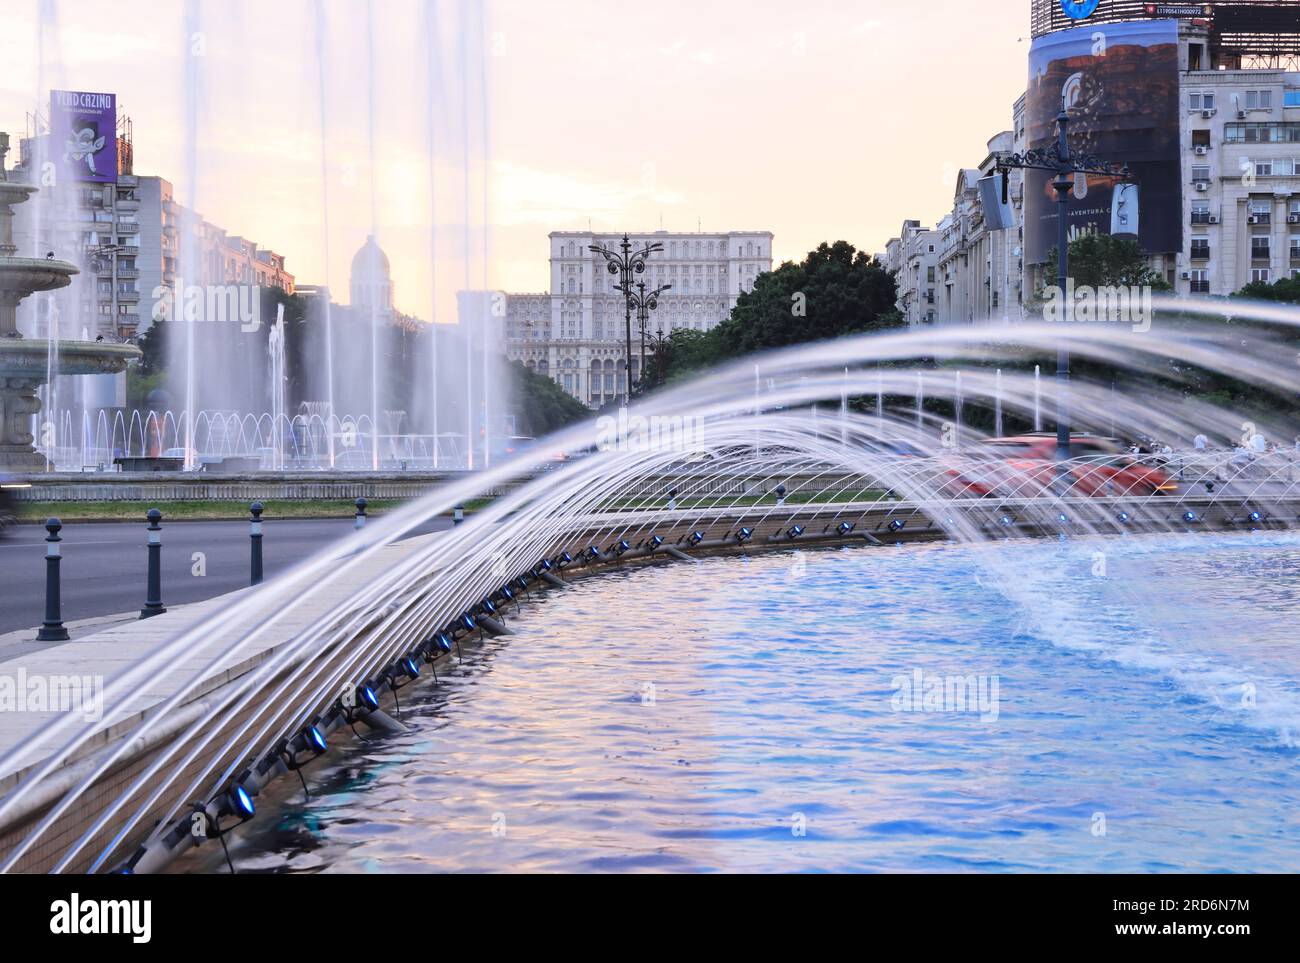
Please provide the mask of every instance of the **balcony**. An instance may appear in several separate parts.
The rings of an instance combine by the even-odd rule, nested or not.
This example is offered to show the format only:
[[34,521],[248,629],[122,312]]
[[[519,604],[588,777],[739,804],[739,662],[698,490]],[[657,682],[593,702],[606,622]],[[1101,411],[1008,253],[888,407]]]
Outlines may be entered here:
[[1257,212],[1249,214],[1248,221],[1249,225],[1267,225],[1271,223],[1271,213],[1267,212]]
[[1210,258],[1210,249],[1209,245],[1192,245],[1190,251],[1190,259],[1195,260],[1206,260]]
[[1208,280],[1192,280],[1190,283],[1190,292],[1194,294],[1208,294],[1210,290],[1210,285]]
[[138,222],[133,222],[121,221],[116,224],[116,231],[120,234],[135,234],[139,232],[140,228]]

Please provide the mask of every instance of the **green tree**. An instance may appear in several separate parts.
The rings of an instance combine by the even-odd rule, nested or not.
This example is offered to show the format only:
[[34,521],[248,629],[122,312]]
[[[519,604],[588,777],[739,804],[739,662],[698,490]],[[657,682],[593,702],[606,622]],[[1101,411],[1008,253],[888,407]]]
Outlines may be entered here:
[[1234,298],[1243,298],[1295,304],[1300,304],[1300,278],[1284,278],[1271,283],[1259,281],[1249,283],[1233,295]]
[[678,330],[670,336],[664,373],[669,379],[754,352],[900,326],[904,323],[895,309],[896,285],[893,276],[874,258],[843,240],[821,244],[800,263],[784,262],[775,270],[758,275],[751,290],[741,294],[729,317],[709,332]]
[[565,426],[591,417],[591,411],[566,392],[550,378],[533,372],[519,361],[510,361],[508,370],[511,381],[511,403],[516,420],[516,431],[535,437],[541,437]]
[[[1108,286],[1149,287],[1157,291],[1169,290],[1170,286],[1161,275],[1151,269],[1138,243],[1134,240],[1118,238],[1108,234],[1085,234],[1069,242],[1069,256],[1068,271],[1076,286],[1103,287]],[[1054,285],[1057,274],[1057,248],[1051,248],[1043,272],[1044,286]]]

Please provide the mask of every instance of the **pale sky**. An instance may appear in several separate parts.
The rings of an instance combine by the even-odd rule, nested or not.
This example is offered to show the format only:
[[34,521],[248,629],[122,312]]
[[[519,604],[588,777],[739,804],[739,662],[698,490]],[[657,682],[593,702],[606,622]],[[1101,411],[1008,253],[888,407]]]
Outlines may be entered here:
[[[21,134],[26,114],[54,88],[118,93],[119,110],[134,120],[135,172],[164,176],[211,221],[283,253],[300,284],[326,282],[323,211],[329,218],[328,282],[344,303],[350,257],[373,230],[392,261],[398,307],[428,319],[435,298],[439,320],[454,320],[454,292],[466,286],[542,292],[548,287],[548,230],[606,230],[771,230],[776,260],[798,259],[821,240],[845,239],[873,253],[911,216],[932,224],[949,209],[959,167],[978,165],[993,134],[1010,127],[1011,106],[1026,86],[1028,0],[889,2],[885,0],[662,0],[639,4],[577,0],[498,0],[488,3],[404,0],[5,0],[6,29],[0,39],[0,130]],[[317,66],[318,9],[323,10],[324,84]],[[430,118],[436,150],[434,206],[430,202]],[[322,190],[321,102],[325,108],[325,203]],[[186,100],[200,105],[187,125]],[[374,24],[372,69],[367,24]]]

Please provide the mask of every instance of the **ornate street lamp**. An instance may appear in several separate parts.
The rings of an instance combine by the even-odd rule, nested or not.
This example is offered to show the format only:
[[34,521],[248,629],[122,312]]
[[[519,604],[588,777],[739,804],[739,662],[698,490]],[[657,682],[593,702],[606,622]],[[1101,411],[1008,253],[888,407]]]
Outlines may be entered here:
[[636,292],[628,297],[628,301],[635,310],[640,334],[640,381],[644,383],[645,375],[646,342],[647,326],[650,312],[657,309],[658,297],[664,292],[671,289],[672,285],[663,285],[647,293],[645,282],[636,282]]
[[671,343],[660,325],[652,339],[652,344],[651,348],[656,364],[657,384],[662,384],[664,380],[665,366],[671,352]]
[[589,245],[589,250],[605,258],[609,273],[619,277],[618,288],[625,296],[626,352],[625,364],[626,374],[626,391],[625,404],[630,403],[632,392],[632,384],[630,363],[632,354],[631,326],[632,312],[632,291],[633,277],[644,273],[648,256],[663,250],[662,242],[648,243],[641,249],[634,252],[628,235],[624,234],[620,246],[620,252],[615,252],[601,245]]
[[[1052,185],[1056,193],[1058,208],[1058,270],[1057,284],[1062,305],[1066,304],[1068,263],[1068,235],[1067,212],[1069,192],[1076,174],[1094,174],[1112,177],[1126,183],[1134,180],[1127,165],[1118,166],[1086,153],[1071,154],[1067,137],[1067,129],[1070,119],[1064,103],[1057,117],[1057,141],[1046,148],[1029,150],[1023,153],[1001,152],[996,155],[995,169],[1002,177],[1002,198],[1005,205],[1008,197],[1008,172],[1013,169],[1047,171],[1055,175]],[[1068,398],[1069,366],[1069,349],[1067,341],[1058,347],[1057,364],[1058,396],[1057,423],[1057,461],[1069,459],[1070,435],[1070,418]]]

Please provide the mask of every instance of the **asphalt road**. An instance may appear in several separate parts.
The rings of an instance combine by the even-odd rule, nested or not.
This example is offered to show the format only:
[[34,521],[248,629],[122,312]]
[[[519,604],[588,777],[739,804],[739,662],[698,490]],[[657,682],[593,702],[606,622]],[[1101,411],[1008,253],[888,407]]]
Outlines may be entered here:
[[[147,556],[145,526],[140,523],[68,523],[62,530],[62,597],[64,621],[116,614],[140,608],[145,600]],[[250,543],[248,521],[196,521],[164,522],[162,537],[162,594],[164,605],[198,601],[249,585]],[[0,542],[0,634],[38,626],[44,617],[45,531],[39,524],[14,526]],[[354,530],[352,518],[265,520],[263,550],[265,578],[271,577]],[[417,529],[412,535],[451,527],[451,519],[439,517]],[[195,552],[203,552],[206,575],[193,574]]]

